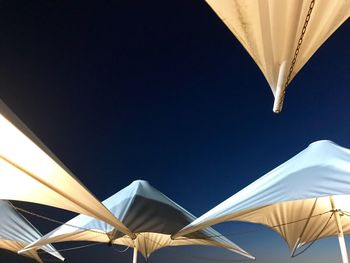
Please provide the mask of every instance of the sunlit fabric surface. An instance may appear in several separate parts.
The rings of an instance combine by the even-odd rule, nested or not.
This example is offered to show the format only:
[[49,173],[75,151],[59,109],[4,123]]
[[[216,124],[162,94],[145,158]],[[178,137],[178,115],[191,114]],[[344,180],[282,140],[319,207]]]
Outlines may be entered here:
[[[36,240],[42,236],[38,230],[27,220],[20,214],[15,210],[9,202],[0,200],[0,248],[8,250],[16,253],[22,249],[29,244]],[[56,249],[52,245],[48,244],[40,248],[61,260],[65,260]],[[22,255],[30,257],[34,259],[39,262],[42,262],[35,249],[24,253]]]
[[[281,77],[281,82],[284,86],[292,62],[299,38],[303,29],[304,22],[308,12],[311,0],[205,0],[217,14],[236,37],[254,60],[263,73],[276,97],[276,93],[278,78],[282,64],[285,63],[285,70]],[[314,6],[301,47],[291,78],[292,79],[330,35],[350,16],[350,0],[316,0]]]
[[335,219],[332,215],[331,196],[333,196],[336,209],[341,209],[341,221],[344,233],[350,233],[350,150],[337,145],[330,141],[317,141],[295,156],[260,178],[200,217],[180,231],[175,236],[187,235],[192,232],[220,222],[235,220],[257,223],[271,227],[285,239],[291,249],[296,245],[303,245],[315,239],[337,235],[337,228]]
[[132,240],[104,222],[82,215],[77,216],[62,226],[57,228],[29,246],[35,248],[51,242],[74,241],[82,240],[87,241],[102,242],[118,244],[137,248],[137,250],[146,258],[150,257],[151,253],[163,247],[170,246],[193,245],[204,245],[221,247],[249,258],[253,258],[251,255],[213,229],[209,228],[192,234],[189,238],[180,238],[176,240],[171,239],[171,235],[195,219],[195,217],[191,214],[154,188],[145,181],[139,180],[133,182],[128,186],[104,201],[104,205],[109,208],[116,217],[120,218],[125,225],[136,235],[136,239]]
[[116,227],[126,234],[131,234],[129,230],[104,207],[85,187],[49,150],[8,108],[0,99],[0,199],[25,201],[52,206],[95,217],[105,221]]

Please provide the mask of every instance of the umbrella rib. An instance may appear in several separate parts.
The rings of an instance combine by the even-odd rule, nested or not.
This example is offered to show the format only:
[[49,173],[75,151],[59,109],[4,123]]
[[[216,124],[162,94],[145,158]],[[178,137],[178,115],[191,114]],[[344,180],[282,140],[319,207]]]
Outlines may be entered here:
[[[46,182],[45,181],[29,171],[18,165],[2,155],[0,155],[0,159],[4,160],[6,162],[10,165],[24,173],[31,177],[33,179],[40,183],[51,190],[57,193],[74,204],[79,206],[93,217],[94,214],[89,206],[88,206],[81,201],[74,198],[69,197],[67,194],[51,184]],[[132,238],[134,237],[133,235],[128,228],[123,229],[123,225],[119,226],[121,232],[128,235]],[[111,225],[113,225],[112,223],[105,221]],[[107,207],[105,209],[108,211]],[[90,193],[89,191],[86,192]],[[97,198],[96,201],[98,202]]]
[[306,222],[294,246],[293,250],[291,254],[292,255],[294,254],[297,248],[300,243],[301,238],[302,238],[309,223],[311,219],[311,218],[316,206],[318,198],[315,198],[315,201],[312,207],[310,212],[309,217]]
[[69,251],[76,250],[80,249],[94,246],[99,245],[104,243],[92,243],[90,244],[89,244],[77,246],[61,249],[55,251],[51,250],[53,251],[46,251],[48,250],[43,251],[39,251],[36,253],[40,254],[44,254],[50,252],[64,252]]
[[82,230],[87,231],[93,232],[96,233],[105,235],[106,234],[105,232],[92,229],[90,229],[73,225],[67,223],[51,218],[37,214],[33,212],[31,212],[22,208],[20,208],[11,204],[13,207],[13,208],[17,210],[42,219],[55,223],[60,225],[64,225]]
[[331,212],[331,214],[323,228],[321,230],[313,240],[302,250],[295,254],[294,252],[291,256],[291,257],[295,257],[302,254],[303,253],[313,245],[318,239],[321,235],[328,225],[330,221],[334,214],[334,212]]
[[[331,209],[330,211],[326,211],[322,213],[316,214],[309,217],[300,219],[293,221],[285,223],[277,224],[279,225],[267,226],[270,228],[276,228],[300,222],[311,219],[312,218],[324,215],[325,214],[333,212]],[[265,228],[263,229],[259,229],[247,231],[238,232],[234,233],[230,233],[223,235],[224,234],[215,235],[211,235],[207,237],[203,237],[200,239],[209,239],[217,237],[231,236],[247,234],[251,233],[258,232],[266,230]],[[184,239],[199,239],[195,237],[190,237],[182,236],[178,238],[175,238],[179,240]]]

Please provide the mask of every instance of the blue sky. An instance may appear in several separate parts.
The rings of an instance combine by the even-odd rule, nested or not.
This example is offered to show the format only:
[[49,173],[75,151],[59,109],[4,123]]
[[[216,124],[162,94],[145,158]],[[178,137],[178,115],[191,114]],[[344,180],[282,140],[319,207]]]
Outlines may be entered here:
[[[144,179],[197,216],[205,212],[303,149],[315,140],[328,139],[346,147],[350,147],[349,103],[350,63],[349,35],[350,25],[347,21],[317,52],[292,82],[288,89],[283,112],[278,115],[272,113],[273,96],[266,81],[256,65],[232,34],[203,1],[154,1],[145,2],[115,1],[42,1],[22,3],[18,1],[1,2],[0,29],[2,40],[0,44],[0,96],[29,127],[76,175],[101,201],[137,179]],[[341,261],[336,238],[322,240],[298,258],[290,259],[287,246],[278,235],[269,230],[238,236],[227,236],[257,257],[257,262],[318,262]],[[218,249],[190,248],[165,249],[154,254],[151,262],[205,262],[192,256],[208,256],[222,261],[239,257]],[[70,262],[96,262],[101,256],[105,262],[130,262],[131,252],[119,253],[104,245],[64,254]],[[215,227],[224,234],[261,227],[256,225],[229,222]],[[22,204],[23,206],[61,220],[71,219],[72,214],[47,208]],[[30,217],[43,233],[56,226]],[[30,262],[5,252],[0,252],[0,257],[12,262]]]

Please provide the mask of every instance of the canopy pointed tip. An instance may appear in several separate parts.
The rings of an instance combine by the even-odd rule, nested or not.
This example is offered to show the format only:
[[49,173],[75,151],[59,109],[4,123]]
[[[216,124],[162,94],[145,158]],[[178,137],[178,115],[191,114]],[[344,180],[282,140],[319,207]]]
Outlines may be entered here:
[[141,179],[137,179],[135,180],[131,183],[140,184],[149,184],[149,182],[145,180]]
[[277,114],[278,114],[282,111],[284,99],[285,96],[284,92],[280,92],[278,89],[278,92],[276,94],[273,107],[273,112]]
[[321,139],[323,140],[318,140],[313,142],[309,144],[309,147],[315,147],[327,145],[335,145],[337,144],[333,142],[333,141],[325,139]]
[[282,110],[285,94],[286,85],[284,86],[283,87],[283,82],[285,79],[286,69],[286,65],[287,65],[286,61],[284,61],[280,64],[279,71],[279,72],[274,94],[275,98],[273,108],[273,112],[276,113],[280,113]]

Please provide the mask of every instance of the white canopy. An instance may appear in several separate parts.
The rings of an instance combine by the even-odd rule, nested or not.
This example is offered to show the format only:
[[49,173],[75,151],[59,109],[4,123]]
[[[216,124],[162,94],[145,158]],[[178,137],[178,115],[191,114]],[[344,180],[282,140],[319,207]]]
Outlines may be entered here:
[[[257,64],[267,80],[273,92],[275,99],[274,111],[277,112],[281,111],[284,95],[284,88],[298,42],[301,35],[306,18],[309,11],[311,0],[210,0],[206,0],[207,2],[241,43]],[[306,63],[316,51],[326,40],[350,15],[350,0],[315,0],[311,14],[298,56],[291,77],[290,81]]]
[[[336,236],[339,232],[350,233],[350,216],[346,215],[350,210],[350,150],[339,146],[330,141],[318,141],[313,143],[306,149],[257,180],[209,211],[178,232],[174,237],[185,236],[194,231],[225,221],[243,221],[257,223],[271,227],[285,239],[290,249],[294,250],[314,240],[330,236]],[[338,213],[345,216],[338,217]]]
[[103,206],[85,187],[51,152],[9,109],[0,99],[0,199],[25,201],[52,206],[91,216],[105,221],[122,231],[123,233],[132,235],[130,231]]
[[146,259],[155,251],[163,247],[170,246],[193,245],[204,245],[221,247],[249,258],[254,258],[254,257],[220,234],[212,228],[205,229],[195,233],[187,238],[181,238],[177,240],[172,240],[171,235],[195,219],[195,217],[187,211],[154,188],[145,181],[139,180],[133,182],[128,186],[104,201],[104,205],[109,208],[116,217],[120,218],[125,225],[136,235],[136,239],[133,240],[117,231],[109,225],[103,222],[88,217],[84,215],[80,215],[67,222],[66,225],[57,228],[26,248],[35,248],[52,242],[73,241],[89,241],[110,243],[128,246],[136,248]]
[[299,247],[316,239],[337,235],[340,231],[334,212],[340,212],[340,221],[343,233],[350,233],[350,217],[345,215],[350,209],[350,150],[339,146],[330,141],[318,141],[309,145],[306,149],[249,185],[200,217],[177,233],[174,237],[182,236],[217,223],[234,220],[258,223],[271,227],[285,239],[291,249]]
[[[20,214],[15,210],[9,202],[0,200],[0,248],[3,249],[9,250],[16,253],[22,249],[29,244],[33,242],[42,236],[38,230],[33,226]],[[41,249],[63,261],[64,259],[56,249],[51,245],[49,244],[42,247]],[[22,254],[32,258],[39,262],[42,262],[35,249]]]

